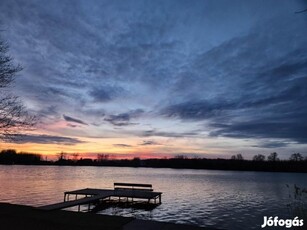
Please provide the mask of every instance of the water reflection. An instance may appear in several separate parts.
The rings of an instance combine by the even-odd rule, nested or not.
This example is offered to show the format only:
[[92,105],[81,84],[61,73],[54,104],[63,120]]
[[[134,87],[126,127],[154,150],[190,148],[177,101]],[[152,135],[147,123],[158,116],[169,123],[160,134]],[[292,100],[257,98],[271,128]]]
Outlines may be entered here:
[[264,215],[283,216],[288,216],[287,205],[289,192],[284,184],[296,184],[307,188],[306,174],[286,173],[242,172],[198,170],[157,169],[147,168],[87,167],[53,166],[8,166],[0,165],[0,175],[1,186],[0,193],[0,201],[37,206],[62,201],[64,191],[85,188],[112,188],[114,182],[141,183],[151,183],[156,191],[163,191],[162,205],[152,211],[147,211],[128,209],[110,208],[101,212],[114,215],[133,216],[139,218],[193,224],[203,226],[211,226],[229,229],[259,229]]

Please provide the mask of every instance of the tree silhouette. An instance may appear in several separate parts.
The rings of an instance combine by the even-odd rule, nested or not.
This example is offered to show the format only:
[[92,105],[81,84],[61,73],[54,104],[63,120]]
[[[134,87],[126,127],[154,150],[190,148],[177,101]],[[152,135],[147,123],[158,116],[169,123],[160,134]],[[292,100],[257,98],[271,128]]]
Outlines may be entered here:
[[275,152],[271,153],[268,157],[268,161],[279,161],[278,154]]
[[20,65],[14,65],[12,57],[8,56],[9,47],[7,43],[0,38],[0,139],[5,140],[10,140],[16,138],[20,132],[31,129],[35,123],[36,119],[34,116],[30,116],[27,112],[20,99],[16,96],[12,95],[12,84],[17,73],[22,69]]
[[299,153],[294,153],[290,156],[289,160],[294,161],[301,161],[305,158]]
[[243,154],[238,154],[234,155],[230,158],[233,160],[244,160],[243,156],[241,155]]
[[253,159],[255,161],[265,161],[265,156],[261,154],[258,154],[254,156]]

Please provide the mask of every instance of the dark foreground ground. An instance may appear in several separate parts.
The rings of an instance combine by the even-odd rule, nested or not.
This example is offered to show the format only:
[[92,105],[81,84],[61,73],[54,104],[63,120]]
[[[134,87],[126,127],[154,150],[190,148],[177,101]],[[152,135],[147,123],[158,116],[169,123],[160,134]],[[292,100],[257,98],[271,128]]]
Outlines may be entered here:
[[122,217],[118,216],[98,215],[87,213],[81,213],[65,211],[42,211],[29,206],[16,205],[5,203],[0,203],[0,229],[11,230],[68,230],[72,229],[77,230],[92,230],[111,229],[136,230],[140,229],[153,230],[159,229],[166,230],[196,230],[205,229],[209,230],[211,228],[203,228],[192,226],[145,220],[139,220],[134,218]]

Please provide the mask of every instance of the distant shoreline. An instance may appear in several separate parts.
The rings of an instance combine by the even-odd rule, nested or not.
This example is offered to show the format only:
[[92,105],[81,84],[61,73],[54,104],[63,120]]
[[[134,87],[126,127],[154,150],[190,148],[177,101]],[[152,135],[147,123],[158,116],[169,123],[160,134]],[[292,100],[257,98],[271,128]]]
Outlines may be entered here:
[[263,155],[257,155],[256,160],[244,160],[241,154],[238,154],[230,159],[218,159],[196,158],[188,158],[184,156],[178,156],[174,158],[146,159],[135,158],[131,159],[111,159],[106,155],[100,156],[96,159],[84,158],[76,159],[69,159],[62,153],[57,161],[44,161],[41,155],[30,153],[18,153],[14,150],[2,150],[0,153],[0,164],[11,165],[48,165],[71,166],[101,166],[124,167],[164,168],[183,169],[197,169],[216,170],[239,171],[252,171],[275,172],[290,172],[307,173],[307,158],[303,158],[299,153],[294,154],[295,158],[288,160],[279,160],[276,153],[272,153],[270,157],[266,161]]
[[152,168],[188,169],[220,170],[225,171],[245,171],[266,172],[270,172],[307,173],[307,161],[263,161],[239,160],[215,159],[182,159],[172,158],[170,159],[151,159],[113,160],[106,160],[97,162],[90,159],[79,160],[77,161],[67,160],[63,160],[54,162],[50,161],[24,162],[0,162],[0,165],[29,165],[52,166],[85,166],[108,167],[117,167]]

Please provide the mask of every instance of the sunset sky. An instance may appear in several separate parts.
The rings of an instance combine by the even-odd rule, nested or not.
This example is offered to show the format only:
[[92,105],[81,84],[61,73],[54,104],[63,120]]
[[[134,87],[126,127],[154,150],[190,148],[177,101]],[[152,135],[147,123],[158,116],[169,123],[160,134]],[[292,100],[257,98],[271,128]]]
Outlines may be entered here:
[[16,79],[13,92],[21,98],[30,112],[37,115],[39,122],[34,131],[24,134],[14,143],[0,143],[0,149],[13,148],[17,150],[53,155],[60,152],[79,153],[83,157],[94,157],[100,152],[122,157],[168,157],[180,155],[214,158],[219,157],[229,158],[233,154],[241,153],[247,160],[256,154],[267,154],[277,151],[281,158],[286,158],[295,151],[307,155],[307,13],[294,13],[307,8],[307,1],[269,0],[246,1],[224,0],[183,1],[177,0],[145,1],[68,1],[0,0],[0,10],[1,36],[9,43],[11,56],[24,67]]

